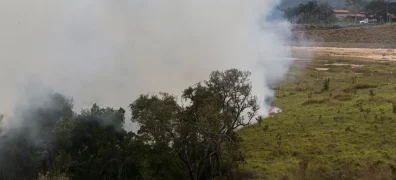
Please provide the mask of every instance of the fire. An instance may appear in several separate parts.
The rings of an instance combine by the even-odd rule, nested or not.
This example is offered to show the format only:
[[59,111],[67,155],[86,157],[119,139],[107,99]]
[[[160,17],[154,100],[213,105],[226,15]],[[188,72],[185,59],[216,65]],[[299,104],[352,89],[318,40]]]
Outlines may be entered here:
[[274,115],[275,114],[283,112],[281,111],[283,110],[277,107],[273,106],[274,107],[271,107],[268,113],[268,116]]

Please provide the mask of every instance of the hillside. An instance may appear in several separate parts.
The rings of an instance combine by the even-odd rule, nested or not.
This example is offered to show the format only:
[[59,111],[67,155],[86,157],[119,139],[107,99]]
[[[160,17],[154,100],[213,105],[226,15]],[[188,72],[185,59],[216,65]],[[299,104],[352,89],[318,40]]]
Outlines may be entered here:
[[[368,26],[348,28],[341,29],[323,30],[312,30],[303,32],[304,37],[310,40],[317,42],[330,42],[353,43],[396,43],[396,23],[391,24],[377,25],[372,26]],[[295,32],[295,37],[299,37],[302,33],[302,32]]]
[[[247,172],[253,173],[256,179],[295,179],[299,180],[322,179],[389,179],[395,177],[396,157],[396,116],[393,112],[396,104],[392,104],[396,97],[396,87],[394,83],[396,67],[396,62],[372,61],[355,61],[346,59],[332,60],[321,57],[308,64],[303,62],[296,63],[288,77],[289,80],[283,83],[276,92],[277,99],[275,104],[283,109],[283,113],[277,114],[273,117],[263,120],[261,124],[242,129],[239,133],[243,140],[242,148],[246,155],[246,164],[240,167]],[[327,91],[324,90],[326,77],[330,78]],[[303,72],[300,68],[306,68]]]

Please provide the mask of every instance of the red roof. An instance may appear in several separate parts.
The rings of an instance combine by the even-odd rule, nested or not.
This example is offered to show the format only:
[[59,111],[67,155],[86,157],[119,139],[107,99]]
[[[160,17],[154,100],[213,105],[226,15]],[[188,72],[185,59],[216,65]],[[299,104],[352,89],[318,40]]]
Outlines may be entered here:
[[345,13],[346,14],[350,12],[347,10],[333,10],[335,14],[336,13]]

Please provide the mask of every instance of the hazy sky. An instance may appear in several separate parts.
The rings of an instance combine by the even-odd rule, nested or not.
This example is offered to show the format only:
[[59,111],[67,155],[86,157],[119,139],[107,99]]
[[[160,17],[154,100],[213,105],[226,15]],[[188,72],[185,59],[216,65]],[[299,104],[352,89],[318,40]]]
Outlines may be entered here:
[[283,46],[290,35],[288,22],[270,22],[262,17],[270,14],[280,0],[149,0],[37,0],[33,1],[19,0],[0,0],[0,21],[2,25],[0,32],[0,81],[3,85],[0,89],[0,113],[12,114],[15,103],[23,101],[32,89],[44,87],[73,98],[77,110],[97,102],[100,106],[126,107],[136,99],[139,94],[163,91],[178,95],[184,88],[206,79],[211,71],[235,68],[252,71],[253,93],[258,96],[264,108],[264,99],[274,96],[268,85],[278,80],[286,73],[291,62],[289,49]]

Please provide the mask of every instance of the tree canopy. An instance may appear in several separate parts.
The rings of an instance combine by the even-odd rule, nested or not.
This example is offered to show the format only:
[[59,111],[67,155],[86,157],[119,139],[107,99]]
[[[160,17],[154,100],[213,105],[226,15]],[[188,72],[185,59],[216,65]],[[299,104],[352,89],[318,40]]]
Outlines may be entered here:
[[388,21],[387,16],[388,18],[388,13],[391,14],[396,14],[396,3],[390,3],[389,1],[381,0],[372,0],[374,1],[369,1],[365,6],[365,10],[369,15],[373,15],[378,21],[382,21],[384,22]]
[[[355,14],[357,14],[361,12],[364,8],[367,3],[367,1],[365,0],[345,0],[345,3],[346,7],[350,13]],[[357,16],[355,16],[355,22],[357,22]]]
[[130,104],[129,109],[132,115],[131,120],[140,125],[138,133],[126,132],[123,128],[126,112],[123,108],[115,109],[108,107],[102,108],[95,104],[90,108],[78,113],[73,112],[72,101],[59,94],[52,94],[46,99],[40,99],[47,105],[38,107],[31,105],[20,111],[18,118],[22,124],[11,129],[3,127],[5,131],[0,139],[0,173],[4,179],[135,179],[190,179],[194,180],[209,179],[234,179],[237,166],[243,162],[243,155],[239,150],[239,144],[240,140],[235,132],[239,128],[248,125],[256,115],[259,108],[256,97],[251,94],[252,85],[249,79],[250,73],[234,69],[223,71],[215,71],[211,73],[209,80],[199,83],[184,90],[179,103],[177,97],[168,93],[150,94],[143,94]]
[[238,162],[242,160],[239,153],[235,153],[238,145],[238,140],[234,131],[239,127],[248,125],[258,111],[258,106],[256,97],[251,95],[251,85],[248,79],[250,73],[241,71],[234,69],[223,72],[215,71],[211,75],[209,80],[186,89],[183,93],[182,99],[189,104],[185,106],[180,106],[176,101],[176,97],[163,93],[159,95],[142,95],[130,106],[132,114],[132,121],[139,123],[141,128],[138,133],[146,137],[155,146],[165,149],[169,149],[171,153],[180,163],[188,174],[189,178],[195,180],[201,179],[204,177],[224,177],[232,178],[232,173],[230,170],[235,169]]
[[284,10],[284,15],[288,20],[295,21],[299,23],[317,23],[321,22],[328,23],[334,22],[335,19],[333,9],[329,4],[325,3],[321,3],[321,4],[317,3],[317,1],[310,1],[304,4],[300,4],[299,6],[291,8]]

